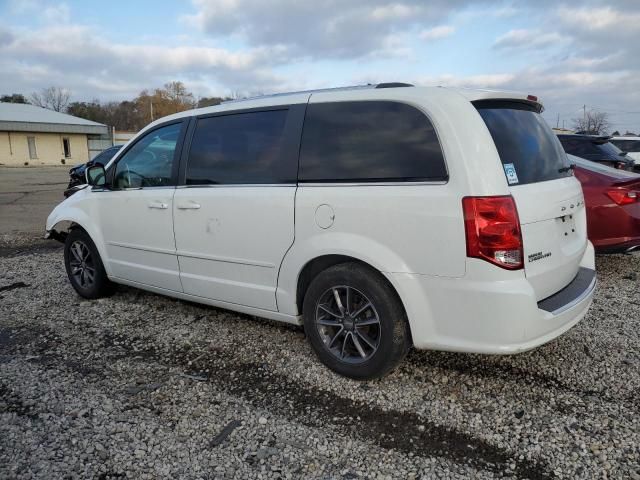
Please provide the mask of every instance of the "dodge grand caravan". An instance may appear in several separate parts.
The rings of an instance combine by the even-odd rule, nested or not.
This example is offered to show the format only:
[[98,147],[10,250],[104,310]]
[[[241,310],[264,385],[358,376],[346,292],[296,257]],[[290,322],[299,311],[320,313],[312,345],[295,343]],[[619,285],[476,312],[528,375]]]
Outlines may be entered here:
[[71,285],[85,299],[108,295],[113,282],[227,309],[304,326],[312,348],[323,363],[340,374],[361,379],[379,377],[399,363],[412,345],[417,348],[500,354],[517,353],[548,342],[576,324],[587,313],[595,287],[594,250],[586,238],[585,199],[559,142],[540,115],[542,106],[535,97],[510,93],[390,84],[275,95],[184,112],[157,120],[139,133],[106,165],[87,168],[87,187],[56,206],[46,222],[47,237],[65,241],[65,265]]

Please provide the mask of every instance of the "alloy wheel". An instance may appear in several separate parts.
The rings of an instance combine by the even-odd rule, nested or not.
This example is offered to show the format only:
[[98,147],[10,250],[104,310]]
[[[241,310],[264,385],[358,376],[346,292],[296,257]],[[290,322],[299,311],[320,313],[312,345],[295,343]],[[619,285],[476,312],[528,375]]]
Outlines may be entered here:
[[381,325],[379,316],[372,302],[360,291],[349,286],[342,285],[332,287],[323,293],[316,305],[315,322],[317,330],[327,350],[338,360],[349,363],[363,363],[372,357],[378,349],[381,336]]
[[78,286],[84,289],[90,288],[94,285],[96,273],[95,266],[91,252],[87,245],[78,239],[71,244],[70,249],[71,257],[69,261],[71,275]]

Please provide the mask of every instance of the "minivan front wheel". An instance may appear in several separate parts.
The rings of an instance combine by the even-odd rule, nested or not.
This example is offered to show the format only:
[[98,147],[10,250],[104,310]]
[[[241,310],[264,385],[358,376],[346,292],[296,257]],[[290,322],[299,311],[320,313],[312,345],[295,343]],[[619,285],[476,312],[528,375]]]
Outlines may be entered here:
[[113,284],[109,281],[97,249],[95,245],[88,234],[83,230],[76,228],[69,233],[65,241],[64,258],[66,271],[71,284],[78,294],[83,297],[89,299],[95,299],[111,294],[113,289]]
[[356,263],[344,263],[333,266],[322,272],[312,281],[304,297],[303,312],[306,333],[315,352],[322,362],[337,373],[353,378],[364,380],[380,377],[396,366],[406,355],[409,345],[409,337],[405,312],[397,296],[381,274],[370,268]]

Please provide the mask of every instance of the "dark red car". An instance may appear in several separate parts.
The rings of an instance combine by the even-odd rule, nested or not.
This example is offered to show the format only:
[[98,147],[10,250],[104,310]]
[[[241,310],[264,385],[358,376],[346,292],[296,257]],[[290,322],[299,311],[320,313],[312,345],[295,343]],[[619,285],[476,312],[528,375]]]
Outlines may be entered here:
[[575,176],[581,182],[584,194],[587,211],[587,222],[588,236],[598,253],[609,253],[631,251],[640,248],[640,174],[612,168],[568,154],[570,162],[575,164]]

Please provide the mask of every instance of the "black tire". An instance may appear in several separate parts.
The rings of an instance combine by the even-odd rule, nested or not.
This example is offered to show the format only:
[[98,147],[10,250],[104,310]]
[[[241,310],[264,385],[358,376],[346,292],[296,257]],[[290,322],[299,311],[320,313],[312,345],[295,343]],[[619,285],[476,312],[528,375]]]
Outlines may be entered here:
[[80,296],[89,299],[96,299],[110,295],[113,291],[113,285],[108,278],[96,246],[88,234],[83,229],[75,228],[70,231],[65,240],[64,257],[66,271],[70,282],[73,287]]
[[[316,276],[309,286],[303,301],[304,329],[313,349],[320,360],[328,367],[339,374],[358,380],[367,380],[381,377],[396,367],[406,355],[410,346],[410,336],[405,311],[396,293],[380,273],[366,266],[356,263],[342,263],[326,269]],[[337,349],[336,342],[343,342]],[[368,301],[372,307],[366,307]],[[348,298],[353,304],[348,304]],[[341,320],[337,314],[342,314]]]

